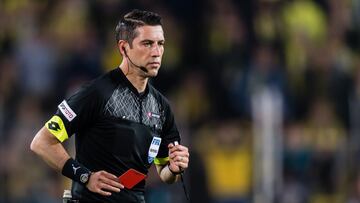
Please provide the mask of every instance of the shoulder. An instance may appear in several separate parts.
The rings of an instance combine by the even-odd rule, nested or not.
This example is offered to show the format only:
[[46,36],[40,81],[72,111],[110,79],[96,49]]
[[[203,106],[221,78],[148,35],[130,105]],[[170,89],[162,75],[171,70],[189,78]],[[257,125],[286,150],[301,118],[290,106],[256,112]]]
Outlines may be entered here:
[[159,91],[153,86],[150,83],[149,85],[149,93],[153,95],[158,101],[159,102],[163,105],[166,105],[164,106],[168,107],[171,105],[169,105],[170,103],[168,99]]
[[112,94],[112,93],[116,87],[120,84],[120,80],[116,77],[115,73],[115,69],[114,69],[84,84],[83,84],[78,92],[87,95],[89,95],[101,97],[107,97]]

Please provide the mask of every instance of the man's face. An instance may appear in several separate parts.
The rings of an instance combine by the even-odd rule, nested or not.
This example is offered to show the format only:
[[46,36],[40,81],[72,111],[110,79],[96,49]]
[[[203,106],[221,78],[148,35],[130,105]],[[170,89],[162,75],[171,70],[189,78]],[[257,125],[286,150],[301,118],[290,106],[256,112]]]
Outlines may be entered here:
[[145,74],[150,77],[155,77],[158,73],[158,71],[161,65],[162,56],[164,52],[164,35],[163,31],[162,26],[158,25],[159,26],[146,26],[138,27],[137,30],[138,34],[136,38],[134,38],[133,42],[128,54],[134,64],[145,67],[149,71]]

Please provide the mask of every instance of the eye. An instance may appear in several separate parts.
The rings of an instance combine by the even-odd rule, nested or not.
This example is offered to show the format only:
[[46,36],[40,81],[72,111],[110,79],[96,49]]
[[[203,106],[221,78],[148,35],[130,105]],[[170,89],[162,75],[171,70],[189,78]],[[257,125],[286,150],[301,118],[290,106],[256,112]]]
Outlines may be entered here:
[[145,42],[144,45],[145,47],[150,48],[152,46],[152,42]]
[[164,46],[165,42],[163,41],[159,41],[161,42],[158,42],[159,47],[160,46]]

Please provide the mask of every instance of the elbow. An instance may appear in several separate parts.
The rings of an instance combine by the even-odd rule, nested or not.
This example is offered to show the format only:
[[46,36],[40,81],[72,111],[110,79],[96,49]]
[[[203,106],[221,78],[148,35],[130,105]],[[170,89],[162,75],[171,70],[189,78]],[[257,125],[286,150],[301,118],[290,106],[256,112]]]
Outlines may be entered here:
[[34,138],[31,143],[30,146],[30,150],[35,153],[35,154],[40,155],[43,150],[42,149],[44,148],[42,143],[44,143],[41,140],[41,135],[40,137],[39,132]]
[[36,137],[32,140],[32,141],[30,145],[30,150],[35,153],[38,154],[39,149],[39,145],[37,140]]

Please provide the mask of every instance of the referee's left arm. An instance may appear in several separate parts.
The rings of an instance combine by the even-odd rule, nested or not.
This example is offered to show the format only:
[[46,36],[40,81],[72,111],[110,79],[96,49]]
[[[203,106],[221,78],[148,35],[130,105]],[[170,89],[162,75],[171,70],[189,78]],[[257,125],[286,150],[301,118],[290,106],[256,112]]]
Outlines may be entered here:
[[188,168],[189,159],[189,155],[188,148],[182,145],[175,145],[171,143],[168,145],[169,153],[169,161],[165,164],[156,164],[156,168],[161,180],[165,182],[170,184],[175,182],[179,179],[180,175],[184,170]]

